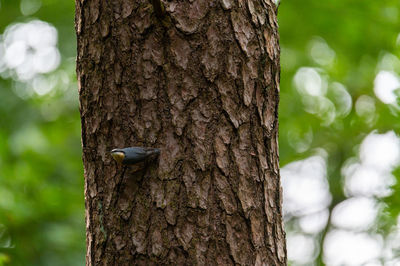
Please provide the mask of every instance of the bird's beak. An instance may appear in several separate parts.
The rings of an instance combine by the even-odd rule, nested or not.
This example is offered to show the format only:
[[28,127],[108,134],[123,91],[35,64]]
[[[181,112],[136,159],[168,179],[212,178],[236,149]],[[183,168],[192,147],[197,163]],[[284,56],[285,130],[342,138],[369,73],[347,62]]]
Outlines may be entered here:
[[125,154],[123,152],[119,151],[113,151],[115,150],[111,151],[111,154],[114,159],[118,164],[122,164],[123,161],[125,157]]

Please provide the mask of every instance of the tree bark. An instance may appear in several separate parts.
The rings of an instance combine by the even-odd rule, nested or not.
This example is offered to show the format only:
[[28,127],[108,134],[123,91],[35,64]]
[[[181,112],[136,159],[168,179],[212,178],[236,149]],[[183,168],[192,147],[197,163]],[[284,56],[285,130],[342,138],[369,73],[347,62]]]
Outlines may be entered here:
[[[79,83],[85,189],[87,249],[86,264],[91,265],[286,265],[285,235],[283,230],[277,142],[278,126],[277,113],[279,97],[279,48],[275,6],[271,0],[259,0],[235,1],[231,0],[163,1],[165,11],[152,5],[156,1],[110,0],[76,0],[76,29],[78,41],[77,72]],[[110,149],[130,146],[156,147],[162,149],[158,160],[141,169],[117,166],[110,155]]]

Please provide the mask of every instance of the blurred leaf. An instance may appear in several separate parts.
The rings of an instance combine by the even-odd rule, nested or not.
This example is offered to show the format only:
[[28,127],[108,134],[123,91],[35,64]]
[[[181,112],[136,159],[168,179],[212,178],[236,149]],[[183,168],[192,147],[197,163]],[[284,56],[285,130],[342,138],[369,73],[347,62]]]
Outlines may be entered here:
[[11,237],[7,229],[4,225],[0,224],[0,249],[5,248],[10,248],[11,246]]

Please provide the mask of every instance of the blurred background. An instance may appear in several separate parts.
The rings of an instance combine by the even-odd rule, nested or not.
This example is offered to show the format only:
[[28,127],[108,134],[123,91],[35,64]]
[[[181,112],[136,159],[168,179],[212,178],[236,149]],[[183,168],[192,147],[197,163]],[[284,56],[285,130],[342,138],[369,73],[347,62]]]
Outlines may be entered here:
[[[281,36],[281,65],[280,146],[281,173],[284,190],[284,209],[290,265],[400,265],[400,140],[398,135],[400,126],[400,9],[398,0],[340,0],[330,1],[308,0],[281,0],[278,16]],[[77,86],[75,67],[74,1],[48,0],[0,0],[0,265],[84,265],[85,241],[83,183]]]
[[75,69],[76,41],[74,27],[74,1],[38,0],[0,0],[0,265],[52,265],[84,265],[85,240],[83,180],[83,169],[81,155],[79,105]]
[[279,20],[281,39],[281,64],[280,145],[281,173],[284,190],[284,208],[290,265],[400,265],[400,221],[399,217],[400,201],[400,142],[399,137],[400,115],[400,31],[399,0],[367,1],[343,0],[329,1],[307,0],[282,0],[279,11]]

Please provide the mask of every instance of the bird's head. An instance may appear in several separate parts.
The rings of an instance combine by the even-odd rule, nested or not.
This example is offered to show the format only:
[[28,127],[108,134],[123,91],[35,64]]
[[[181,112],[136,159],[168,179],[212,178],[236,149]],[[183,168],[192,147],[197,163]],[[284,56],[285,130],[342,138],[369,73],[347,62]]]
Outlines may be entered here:
[[122,164],[123,161],[125,157],[125,152],[121,149],[113,149],[111,152],[111,154],[115,161],[117,161],[118,164]]

